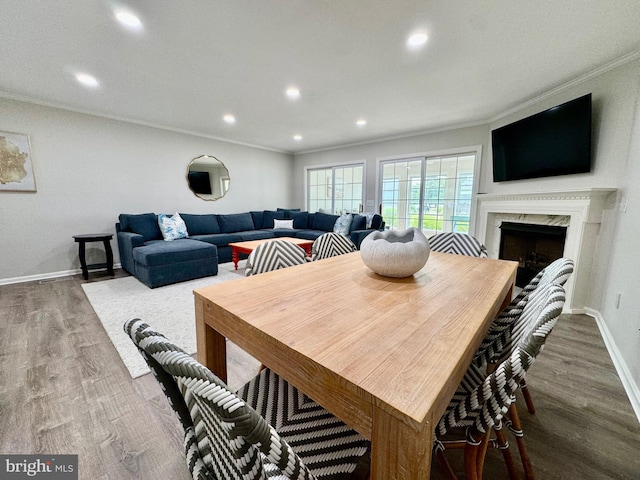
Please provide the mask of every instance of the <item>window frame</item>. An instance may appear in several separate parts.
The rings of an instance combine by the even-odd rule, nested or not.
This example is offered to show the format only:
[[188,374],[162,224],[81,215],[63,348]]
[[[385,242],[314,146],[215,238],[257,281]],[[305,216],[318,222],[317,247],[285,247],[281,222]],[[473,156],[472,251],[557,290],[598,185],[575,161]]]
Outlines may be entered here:
[[336,206],[336,170],[343,168],[362,167],[362,186],[361,199],[359,203],[359,213],[363,211],[366,195],[366,185],[367,181],[366,170],[366,160],[358,160],[350,162],[344,162],[336,164],[316,165],[305,166],[304,171],[305,178],[304,185],[305,209],[310,211],[310,193],[309,176],[311,171],[322,170],[331,170],[331,210],[332,214],[335,214]]
[[[468,233],[474,236],[476,224],[477,199],[482,159],[482,145],[472,145],[474,146],[458,147],[448,149],[386,156],[377,158],[376,179],[376,200],[378,205],[382,205],[383,201],[382,189],[383,171],[384,165],[390,162],[398,162],[414,160],[418,158],[422,158],[421,179],[426,180],[426,159],[433,158],[471,155],[475,155],[473,174],[473,183],[471,191],[469,221]],[[420,205],[424,205],[424,183],[421,188],[420,199]],[[423,211],[421,207],[420,211],[418,225],[422,227]],[[386,223],[391,226],[391,221]]]

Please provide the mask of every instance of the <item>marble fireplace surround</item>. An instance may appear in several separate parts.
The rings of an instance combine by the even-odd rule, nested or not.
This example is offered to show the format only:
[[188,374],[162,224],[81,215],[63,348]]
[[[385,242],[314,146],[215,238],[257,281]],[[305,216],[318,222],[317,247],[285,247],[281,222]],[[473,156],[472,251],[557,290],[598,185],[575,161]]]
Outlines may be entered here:
[[500,226],[504,221],[509,222],[559,226],[567,227],[563,256],[572,259],[575,264],[574,273],[565,286],[567,297],[565,312],[572,313],[585,313],[592,265],[602,218],[603,211],[612,208],[615,202],[616,189],[604,188],[587,190],[520,194],[478,194],[477,225],[475,236],[486,246],[490,258],[498,258],[500,245]]

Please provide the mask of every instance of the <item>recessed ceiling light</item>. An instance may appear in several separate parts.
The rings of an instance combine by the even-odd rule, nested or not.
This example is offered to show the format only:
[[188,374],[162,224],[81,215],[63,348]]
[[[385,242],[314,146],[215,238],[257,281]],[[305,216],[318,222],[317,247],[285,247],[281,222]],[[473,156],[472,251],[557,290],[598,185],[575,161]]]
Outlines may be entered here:
[[286,91],[286,95],[291,99],[296,99],[300,97],[300,90],[296,87],[289,87]]
[[359,119],[356,121],[356,125],[360,127],[362,127],[366,126],[367,122],[365,119]]
[[142,29],[142,22],[137,16],[130,12],[122,10],[115,11],[115,15],[118,21],[125,26],[132,29]]
[[83,85],[87,87],[93,88],[97,88],[99,85],[99,83],[97,79],[91,75],[84,73],[79,73],[75,75],[77,81]]
[[427,42],[428,38],[427,33],[419,32],[421,33],[416,33],[410,36],[407,41],[407,46],[412,49],[417,49],[423,46]]
[[302,140],[302,136],[298,134],[297,134],[293,136],[293,139],[296,141],[300,141]]
[[225,114],[223,118],[225,122],[229,124],[233,124],[236,122],[236,118],[233,115],[229,114]]

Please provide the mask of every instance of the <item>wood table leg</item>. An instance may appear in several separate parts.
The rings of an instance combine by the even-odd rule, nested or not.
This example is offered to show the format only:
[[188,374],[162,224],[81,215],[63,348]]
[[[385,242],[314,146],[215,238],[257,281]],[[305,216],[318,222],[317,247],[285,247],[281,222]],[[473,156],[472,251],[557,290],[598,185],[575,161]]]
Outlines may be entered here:
[[421,480],[429,478],[433,443],[433,428],[429,421],[419,425],[407,425],[386,412],[373,406],[373,422],[371,472],[370,480]]
[[206,306],[203,300],[195,296],[196,337],[197,341],[197,358],[199,362],[208,368],[225,383],[227,382],[226,345],[226,341],[225,337],[205,323]]

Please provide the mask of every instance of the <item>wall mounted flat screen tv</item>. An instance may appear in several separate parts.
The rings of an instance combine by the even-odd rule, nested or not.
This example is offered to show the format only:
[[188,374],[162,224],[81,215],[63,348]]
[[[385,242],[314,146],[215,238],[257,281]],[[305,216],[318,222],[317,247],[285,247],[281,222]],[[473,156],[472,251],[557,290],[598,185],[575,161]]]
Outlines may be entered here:
[[591,121],[592,110],[591,93],[492,131],[493,175],[495,182],[590,172],[591,167]]
[[212,190],[210,180],[209,172],[203,171],[188,171],[188,179],[189,185],[192,191],[197,194],[212,194]]

